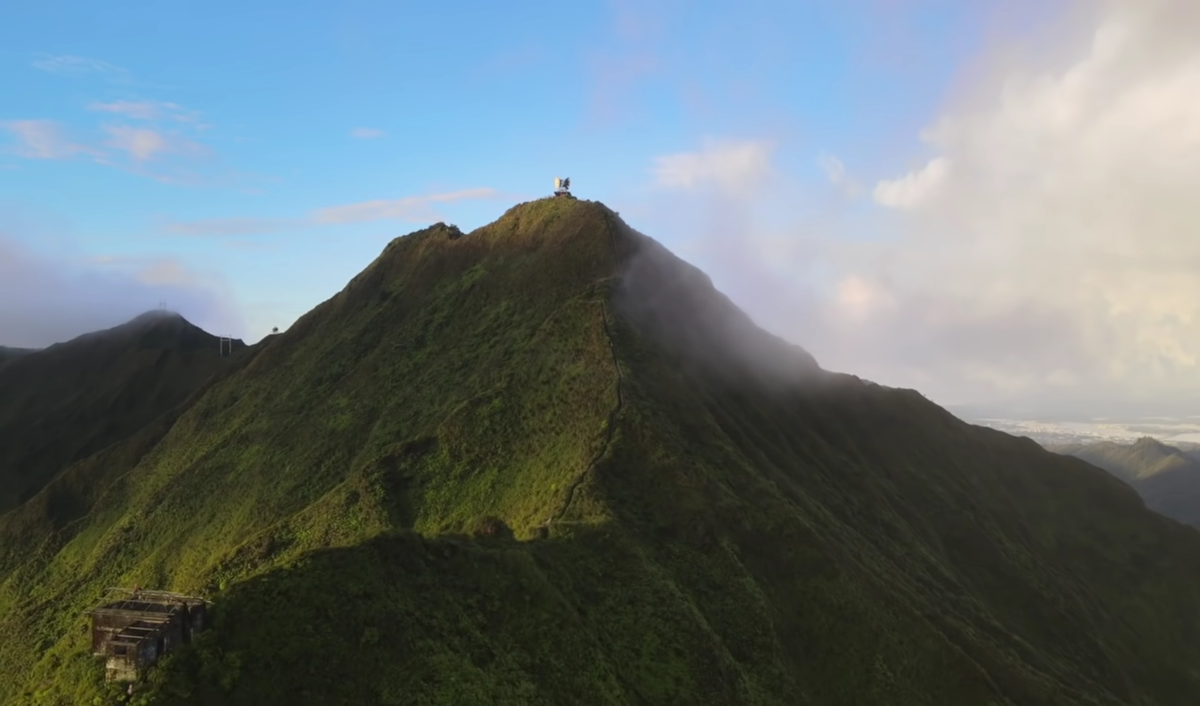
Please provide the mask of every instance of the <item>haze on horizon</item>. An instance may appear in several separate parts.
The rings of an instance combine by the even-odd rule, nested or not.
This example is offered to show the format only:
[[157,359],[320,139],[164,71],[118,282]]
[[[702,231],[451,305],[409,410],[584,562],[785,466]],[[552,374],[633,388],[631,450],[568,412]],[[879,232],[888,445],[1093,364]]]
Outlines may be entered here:
[[808,349],[822,366],[893,386],[917,388],[935,401],[1054,415],[1191,414],[1200,383],[1200,43],[1200,5],[1190,0],[983,1],[921,0],[729,4],[615,0],[562,6],[467,4],[404,9],[372,1],[319,9],[276,3],[155,8],[127,3],[70,10],[32,4],[8,10],[0,34],[0,248],[0,345],[38,347],[124,321],[163,302],[209,331],[256,341],[335,293],[392,238],[441,219],[468,230],[495,219],[512,203],[548,195],[554,176],[570,176],[578,197],[598,200],[699,268],[764,327]]

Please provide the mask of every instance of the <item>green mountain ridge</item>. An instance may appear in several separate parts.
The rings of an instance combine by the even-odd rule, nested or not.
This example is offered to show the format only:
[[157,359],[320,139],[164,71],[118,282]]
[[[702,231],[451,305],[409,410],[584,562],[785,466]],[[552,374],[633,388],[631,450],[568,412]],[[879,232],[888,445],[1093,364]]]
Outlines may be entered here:
[[1057,456],[1028,441],[964,423],[911,390],[894,390],[821,369],[808,353],[758,329],[701,274],[594,202],[548,199],[522,204],[468,235],[442,223],[397,239],[344,289],[282,333],[232,359],[191,396],[127,438],[73,464],[0,522],[0,566],[0,704],[117,703],[118,690],[101,682],[102,666],[88,654],[85,613],[107,585],[141,585],[212,595],[216,627],[160,663],[132,699],[141,704],[1175,704],[1191,706],[1200,692],[1200,533],[1149,511],[1131,487],[1081,460]]
[[[177,314],[155,311],[144,314],[120,326],[80,336],[72,340],[15,357],[0,366],[0,464],[0,514],[33,497],[61,469],[135,433],[153,419],[187,399],[221,364],[218,339],[193,326]],[[234,350],[245,349],[244,343],[236,341]]]
[[35,352],[36,349],[21,348],[2,346],[0,346],[0,365],[3,365],[13,359],[21,357],[30,353]]
[[1196,527],[1200,527],[1200,461],[1195,450],[1188,450],[1167,444],[1150,437],[1144,437],[1131,444],[1122,444],[1114,442],[1099,442],[1050,446],[1051,451],[1084,459],[1129,484],[1141,495],[1149,508],[1166,516]]

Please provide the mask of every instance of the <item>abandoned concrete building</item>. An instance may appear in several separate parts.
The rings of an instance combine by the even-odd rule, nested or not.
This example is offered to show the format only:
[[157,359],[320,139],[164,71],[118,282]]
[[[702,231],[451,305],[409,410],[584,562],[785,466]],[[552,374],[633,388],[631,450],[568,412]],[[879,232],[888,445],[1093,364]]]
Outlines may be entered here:
[[205,628],[207,602],[203,599],[176,593],[161,591],[109,589],[105,602],[91,611],[93,654],[106,657],[106,679],[110,681],[136,681],[162,656],[181,644],[189,642],[192,636]]

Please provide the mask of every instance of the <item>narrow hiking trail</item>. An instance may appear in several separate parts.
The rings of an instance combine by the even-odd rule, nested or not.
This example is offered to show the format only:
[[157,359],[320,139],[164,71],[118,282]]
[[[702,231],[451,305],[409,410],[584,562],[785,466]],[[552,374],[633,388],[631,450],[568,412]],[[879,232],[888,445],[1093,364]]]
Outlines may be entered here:
[[[593,470],[607,453],[611,444],[617,417],[624,407],[623,388],[624,383],[616,351],[612,327],[603,298],[599,303],[605,337],[610,350],[610,354],[616,378],[616,403],[608,416],[603,440],[596,454],[588,465],[572,482],[568,489],[564,503],[557,513],[546,523],[547,527],[553,524],[562,524],[573,502],[576,492],[587,479]],[[610,217],[606,217],[607,229],[615,266],[619,272],[620,260],[614,234],[614,225]]]

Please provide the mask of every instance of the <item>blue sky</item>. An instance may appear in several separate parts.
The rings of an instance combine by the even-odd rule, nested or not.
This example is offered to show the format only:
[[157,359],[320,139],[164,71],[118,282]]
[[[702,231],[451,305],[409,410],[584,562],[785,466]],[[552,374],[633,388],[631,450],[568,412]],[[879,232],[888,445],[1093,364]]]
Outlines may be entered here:
[[[650,199],[655,157],[696,149],[706,137],[767,137],[777,146],[776,165],[791,179],[819,186],[826,179],[816,160],[826,152],[880,174],[901,168],[921,149],[914,138],[983,31],[980,14],[957,2],[538,3],[208,2],[25,3],[5,9],[0,31],[0,225],[30,253],[65,264],[168,260],[229,299],[206,322],[255,340],[273,325],[284,326],[338,289],[377,254],[386,240],[441,218],[467,228],[485,224],[516,201],[545,195],[556,175],[571,175],[578,194],[620,208]],[[408,198],[407,206],[360,213],[358,222],[307,223],[321,209]],[[686,234],[650,232],[669,244]],[[448,199],[423,206],[420,200],[437,194]]]
[[705,271],[764,327],[808,348],[823,365],[896,386],[917,387],[944,404],[1003,404],[1024,409],[1185,409],[1200,389],[1200,242],[1200,46],[1200,6],[1192,0],[847,0],[708,2],[610,0],[566,3],[48,2],[7,5],[0,13],[0,344],[40,346],[123,321],[162,302],[209,330],[255,341],[336,293],[392,239],[440,219],[470,229],[491,221],[516,202],[550,194],[554,176],[570,176],[577,196],[598,200]]

